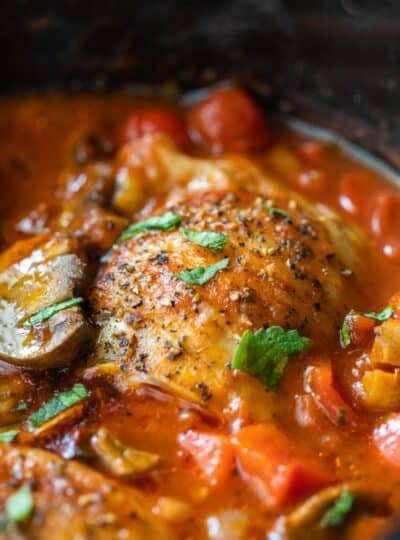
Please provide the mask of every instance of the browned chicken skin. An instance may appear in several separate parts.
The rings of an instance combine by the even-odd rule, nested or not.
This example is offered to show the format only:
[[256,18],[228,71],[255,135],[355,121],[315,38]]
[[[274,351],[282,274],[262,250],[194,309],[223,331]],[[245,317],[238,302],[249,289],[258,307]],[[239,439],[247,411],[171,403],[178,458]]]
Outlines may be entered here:
[[[219,163],[191,160],[171,152],[169,161],[185,159],[186,165],[175,170],[175,185],[194,182],[200,167],[207,190],[178,188],[164,206],[157,208],[155,214],[173,211],[181,216],[183,226],[189,229],[224,233],[227,237],[226,249],[218,253],[190,242],[179,230],[146,232],[115,246],[108,262],[102,270],[92,291],[91,298],[95,321],[101,328],[96,357],[102,361],[116,362],[134,373],[147,373],[169,383],[175,383],[205,400],[225,394],[229,384],[240,384],[242,375],[233,375],[230,366],[236,344],[245,330],[277,325],[287,329],[294,328],[313,339],[315,345],[337,338],[337,330],[356,293],[357,280],[348,269],[344,271],[345,263],[351,258],[346,251],[350,242],[343,236],[332,218],[314,210],[307,203],[267,178],[246,160],[240,163],[239,177],[235,177],[236,158]],[[176,273],[202,266],[209,266],[224,258],[229,257],[229,265],[204,285],[188,285],[175,277]],[[246,384],[257,388],[260,384],[252,380]]]

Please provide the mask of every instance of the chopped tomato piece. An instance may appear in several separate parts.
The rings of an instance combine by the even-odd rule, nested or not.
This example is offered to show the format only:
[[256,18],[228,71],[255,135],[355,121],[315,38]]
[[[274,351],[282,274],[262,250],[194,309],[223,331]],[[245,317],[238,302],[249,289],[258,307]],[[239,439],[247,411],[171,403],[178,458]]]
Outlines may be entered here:
[[189,430],[178,438],[182,447],[191,454],[199,467],[208,483],[213,486],[221,486],[229,479],[234,469],[234,447],[229,438],[223,435],[218,435],[198,432],[193,430]]
[[259,152],[269,146],[272,140],[271,130],[263,115],[263,111],[250,98],[246,93],[238,89],[221,89],[214,92],[205,99],[193,107],[189,114],[189,124],[194,136],[214,153],[227,152]]
[[374,442],[381,455],[383,456],[388,463],[396,467],[400,467],[400,413],[389,418],[374,430],[373,437]]
[[364,316],[361,314],[355,313],[350,315],[348,319],[348,323],[351,336],[351,341],[353,345],[363,346],[367,344],[374,336],[374,329],[376,325],[376,321],[370,318]]
[[180,146],[187,146],[189,142],[189,138],[185,122],[175,113],[165,108],[154,108],[142,109],[131,114],[128,118],[122,130],[121,137],[121,142],[125,142],[134,141],[142,137],[147,134],[163,133],[169,136]]
[[334,386],[332,371],[329,363],[323,365],[310,367],[306,374],[306,383],[307,389],[311,394],[316,404],[329,420],[334,425],[353,431],[360,431],[363,427],[361,418],[355,412],[344,400]]
[[269,508],[276,510],[299,497],[315,492],[329,483],[330,479],[321,472],[317,466],[298,454],[297,450],[283,433],[273,425],[259,424],[258,425],[248,426],[239,431],[233,439],[237,449],[241,471],[243,475]]

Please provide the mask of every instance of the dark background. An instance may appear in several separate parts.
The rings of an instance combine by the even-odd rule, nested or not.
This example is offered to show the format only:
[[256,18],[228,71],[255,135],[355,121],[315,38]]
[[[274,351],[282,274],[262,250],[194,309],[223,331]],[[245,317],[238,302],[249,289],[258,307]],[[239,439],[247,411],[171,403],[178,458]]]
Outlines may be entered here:
[[400,95],[400,2],[396,0],[194,0],[52,0],[0,0],[0,34],[1,90],[6,91],[24,88],[46,87],[57,84],[71,90],[87,88],[102,90],[127,83],[143,82],[154,83],[173,80],[185,87],[194,87],[233,76],[262,95],[268,106],[293,109],[295,114],[334,128],[375,151],[400,169],[400,158],[397,153],[400,142],[400,116],[398,104]]

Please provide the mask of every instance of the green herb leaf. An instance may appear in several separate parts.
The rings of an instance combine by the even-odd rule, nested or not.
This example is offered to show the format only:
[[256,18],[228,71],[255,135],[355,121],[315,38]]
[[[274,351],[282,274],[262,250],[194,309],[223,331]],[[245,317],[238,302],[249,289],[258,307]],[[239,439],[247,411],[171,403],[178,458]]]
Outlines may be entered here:
[[274,216],[281,217],[290,222],[292,218],[291,218],[290,214],[286,211],[277,207],[263,203],[262,206],[267,210]]
[[268,211],[273,215],[285,218],[286,220],[290,220],[291,218],[288,212],[285,211],[279,208],[270,206],[267,206]]
[[229,258],[224,258],[216,263],[207,267],[198,267],[194,269],[190,270],[185,270],[175,275],[175,277],[191,285],[203,285],[213,277],[215,276],[217,272],[227,267],[229,263]]
[[42,405],[39,409],[29,416],[28,421],[32,427],[37,428],[49,420],[80,401],[84,399],[88,396],[88,392],[84,385],[80,383],[76,383],[71,390],[62,392],[56,395],[47,402]]
[[8,498],[5,504],[6,518],[8,523],[16,523],[21,522],[28,518],[32,511],[34,502],[33,501],[32,492],[29,484],[23,484],[19,489]]
[[0,441],[3,442],[8,442],[6,443],[12,442],[14,438],[18,435],[19,431],[20,430],[10,430],[6,431],[0,432]]
[[75,297],[62,302],[57,303],[47,307],[41,310],[32,316],[24,322],[24,326],[32,326],[47,320],[53,316],[57,313],[61,311],[82,303],[85,301],[82,297]]
[[179,214],[172,212],[168,212],[160,216],[155,216],[143,221],[134,224],[128,227],[120,236],[119,241],[123,242],[133,237],[142,232],[152,230],[159,230],[168,231],[173,229],[180,224],[181,218]]
[[22,401],[17,405],[16,410],[17,411],[24,411],[28,409],[28,406],[26,402]]
[[219,251],[223,250],[226,244],[227,240],[227,236],[224,234],[211,231],[197,231],[188,229],[184,227],[180,227],[180,231],[192,242],[203,247],[211,249],[215,251]]
[[340,332],[339,336],[340,338],[340,344],[342,348],[346,348],[351,343],[351,339],[349,325],[349,320],[353,312],[351,312],[345,316]]
[[338,526],[342,524],[346,516],[351,509],[354,501],[354,495],[346,489],[336,501],[333,507],[326,512],[322,518],[319,525],[323,528],[333,527]]
[[394,312],[392,307],[388,307],[379,312],[380,313],[373,312],[363,313],[363,316],[377,321],[383,322],[391,318]]
[[292,355],[304,353],[311,344],[309,338],[301,337],[296,330],[285,331],[282,327],[272,325],[269,329],[258,329],[254,334],[248,329],[243,335],[235,353],[232,365],[233,368],[246,372],[260,380],[266,387],[275,392],[278,387],[289,359]]

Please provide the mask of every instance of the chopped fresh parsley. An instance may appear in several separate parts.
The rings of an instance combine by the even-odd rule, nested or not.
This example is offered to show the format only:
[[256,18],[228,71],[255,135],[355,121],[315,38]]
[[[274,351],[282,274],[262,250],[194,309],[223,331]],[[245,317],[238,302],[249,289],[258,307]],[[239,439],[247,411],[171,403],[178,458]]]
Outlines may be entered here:
[[289,359],[293,355],[302,353],[307,350],[311,343],[308,338],[300,336],[296,330],[292,330],[286,331],[282,328],[278,326],[272,326],[267,329],[259,329],[254,333],[248,330],[244,333],[236,350],[232,364],[233,368],[246,372],[260,380],[266,387],[275,392],[278,387]]
[[207,267],[198,267],[194,269],[190,270],[185,270],[175,275],[175,277],[191,285],[202,285],[204,284],[216,275],[217,272],[227,267],[229,263],[229,258],[224,258],[216,263]]
[[39,409],[29,416],[28,421],[31,427],[36,428],[40,426],[60,413],[84,399],[88,396],[88,392],[84,385],[80,383],[78,383],[73,386],[71,390],[61,392],[57,394],[47,402],[42,405]]
[[219,251],[223,250],[225,246],[227,241],[227,237],[225,234],[211,231],[197,231],[188,229],[184,227],[180,227],[180,231],[192,242],[203,247],[211,249],[215,251]]
[[6,516],[7,523],[17,523],[22,522],[29,517],[33,509],[33,505],[34,505],[31,488],[29,484],[25,483],[15,492],[10,496],[8,498],[5,504]]
[[383,322],[391,318],[394,312],[392,307],[388,307],[379,312],[380,313],[373,312],[363,313],[363,316],[377,321]]
[[275,207],[269,204],[265,203],[261,205],[272,214],[271,215],[278,217],[281,217],[290,222],[292,218],[291,218],[290,214],[286,211],[277,207]]
[[351,342],[350,330],[349,325],[349,321],[351,317],[354,312],[352,310],[350,313],[345,316],[340,332],[339,336],[340,338],[340,344],[342,348],[346,348]]
[[374,312],[361,313],[354,310],[352,310],[345,316],[340,332],[340,343],[342,348],[345,348],[351,344],[351,337],[350,328],[349,324],[353,316],[358,314],[370,319],[377,320],[375,321],[383,322],[391,318],[394,312],[392,307],[387,307],[378,313]]
[[12,442],[14,438],[18,435],[19,431],[20,430],[10,430],[6,431],[0,432],[0,441],[3,442],[8,442],[6,443]]
[[346,516],[352,508],[354,500],[354,496],[349,490],[345,490],[336,501],[333,507],[326,512],[322,518],[319,525],[323,528],[333,527],[338,526],[342,524]]
[[81,297],[76,297],[54,304],[43,309],[39,311],[24,322],[24,326],[32,326],[47,320],[59,312],[84,302],[84,299]]
[[26,402],[22,401],[20,401],[16,408],[16,411],[24,411],[28,409],[28,404]]
[[119,238],[119,241],[123,242],[133,237],[142,232],[152,230],[157,230],[168,231],[173,229],[181,223],[181,217],[179,214],[172,212],[168,212],[164,214],[159,216],[155,216],[148,219],[131,225],[123,232]]
[[274,207],[270,206],[271,207],[267,207],[269,212],[273,215],[276,216],[282,217],[288,220],[289,219],[291,219],[289,213],[279,208]]

